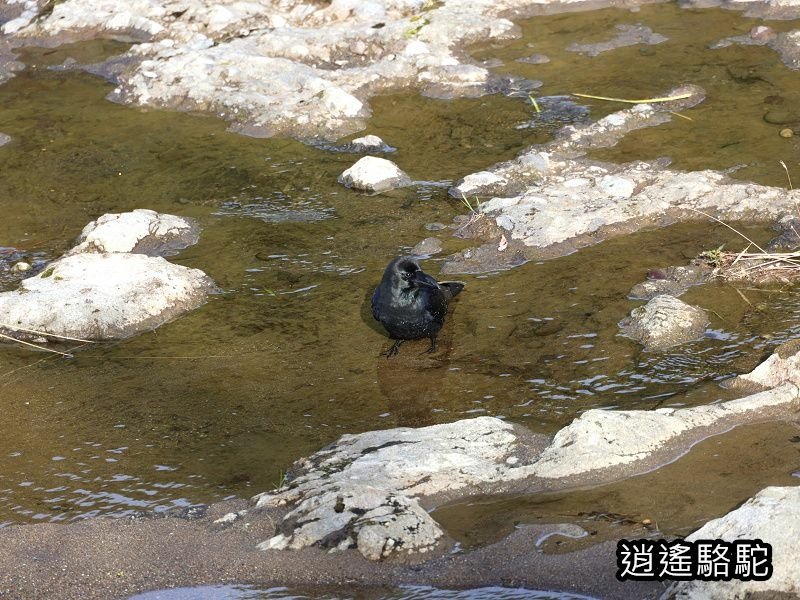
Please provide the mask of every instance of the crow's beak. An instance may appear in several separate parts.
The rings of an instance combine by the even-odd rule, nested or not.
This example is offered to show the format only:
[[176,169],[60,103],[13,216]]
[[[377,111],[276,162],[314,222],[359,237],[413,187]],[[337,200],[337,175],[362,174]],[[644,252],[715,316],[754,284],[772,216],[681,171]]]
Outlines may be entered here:
[[422,271],[416,271],[413,276],[410,282],[413,286],[420,287],[437,288],[438,286],[427,281],[423,277]]

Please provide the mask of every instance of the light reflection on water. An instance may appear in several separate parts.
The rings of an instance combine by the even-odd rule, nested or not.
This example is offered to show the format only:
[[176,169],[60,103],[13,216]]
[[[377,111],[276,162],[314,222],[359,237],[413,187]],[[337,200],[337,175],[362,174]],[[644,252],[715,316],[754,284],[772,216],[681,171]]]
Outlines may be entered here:
[[[0,246],[49,257],[60,255],[87,222],[101,214],[143,207],[198,218],[203,230],[200,243],[171,260],[207,271],[224,291],[204,307],[148,335],[82,349],[70,361],[3,345],[0,373],[3,443],[0,453],[0,523],[74,519],[92,515],[183,507],[233,496],[246,497],[272,487],[292,462],[349,433],[387,427],[428,425],[480,414],[502,416],[540,432],[553,433],[587,408],[647,408],[705,403],[727,397],[717,383],[758,363],[777,343],[800,336],[800,301],[795,293],[746,292],[750,306],[730,287],[709,285],[690,291],[684,299],[712,310],[708,337],[663,354],[647,353],[618,334],[617,322],[639,304],[625,299],[650,269],[683,263],[701,250],[740,243],[731,232],[703,224],[683,225],[611,241],[564,258],[479,277],[458,277],[467,283],[442,333],[442,352],[435,357],[419,356],[424,348],[408,343],[395,361],[381,357],[389,344],[369,315],[369,295],[389,259],[434,233],[451,253],[465,246],[447,230],[428,231],[427,223],[449,223],[464,205],[448,197],[441,184],[514,156],[521,148],[548,140],[553,127],[519,129],[534,117],[526,95],[441,102],[406,93],[374,99],[370,130],[398,149],[390,157],[423,185],[373,197],[339,187],[335,179],[357,157],[308,147],[289,140],[255,140],[227,133],[222,122],[160,111],[139,111],[105,102],[108,87],[87,75],[30,71],[0,87],[0,128],[16,141],[0,150]],[[563,94],[583,86],[636,85],[637,81],[609,82],[621,65],[645,69],[628,49],[591,59],[563,51],[579,31],[600,35],[630,16],[625,10],[540,18],[516,46],[481,50],[504,58],[507,69],[544,70],[545,94]],[[725,11],[686,11],[666,5],[642,7],[635,19],[686,37],[683,18],[697,19],[706,38],[729,36],[731,26],[748,28],[752,22]],[[694,74],[698,64],[710,81],[726,81],[724,60],[706,65],[703,44],[679,39],[680,53],[668,42],[658,48],[681,73]],[[710,105],[717,128],[730,113],[736,136],[761,135],[764,122],[743,122],[740,109],[761,101],[757,84],[724,96],[738,101],[728,113]],[[710,134],[669,147],[681,165],[719,158]],[[546,65],[521,65],[513,60],[532,52],[524,46],[533,39],[554,60]],[[71,53],[89,53],[88,45],[34,57],[59,64]],[[732,49],[718,55],[738,62],[766,49]],[[771,235],[762,227],[741,228],[759,243]],[[776,73],[770,94],[792,87]],[[436,275],[441,257],[422,264]],[[592,106],[592,119],[613,108]],[[574,119],[584,119],[584,109],[574,108]]]
[[348,593],[345,589],[334,593],[301,593],[285,588],[274,588],[260,589],[256,586],[244,585],[221,585],[219,586],[203,586],[154,591],[132,596],[127,600],[349,600],[353,599],[384,600],[594,600],[588,596],[569,593],[561,593],[529,590],[520,588],[488,587],[465,590],[451,590],[422,586],[401,586],[388,590],[380,590],[360,589],[356,592]]

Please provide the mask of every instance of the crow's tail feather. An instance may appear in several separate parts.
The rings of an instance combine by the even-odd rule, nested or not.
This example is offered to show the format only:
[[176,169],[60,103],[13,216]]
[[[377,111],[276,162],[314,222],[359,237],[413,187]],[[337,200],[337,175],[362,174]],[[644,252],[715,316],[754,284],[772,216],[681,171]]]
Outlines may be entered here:
[[461,292],[465,285],[464,283],[460,282],[439,282],[439,287],[444,291],[449,300],[456,296]]

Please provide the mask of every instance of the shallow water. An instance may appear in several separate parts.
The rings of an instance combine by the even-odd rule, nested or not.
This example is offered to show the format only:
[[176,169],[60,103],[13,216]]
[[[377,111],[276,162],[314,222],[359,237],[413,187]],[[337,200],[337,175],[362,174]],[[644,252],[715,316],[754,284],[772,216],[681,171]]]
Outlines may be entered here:
[[[15,140],[0,151],[0,246],[57,257],[90,220],[104,213],[143,207],[197,218],[203,229],[200,243],[172,260],[207,271],[225,291],[200,309],[151,333],[118,343],[81,348],[70,361],[11,346],[0,346],[0,523],[71,520],[99,514],[122,514],[249,496],[274,486],[292,462],[347,433],[398,426],[435,424],[478,415],[499,415],[542,432],[554,432],[589,407],[649,408],[699,404],[730,397],[717,383],[756,365],[776,344],[800,334],[800,295],[791,290],[742,290],[715,284],[692,290],[685,298],[712,311],[708,338],[664,354],[647,353],[618,335],[617,322],[638,304],[624,297],[649,269],[682,263],[704,249],[742,246],[731,231],[705,224],[681,225],[613,240],[560,259],[484,276],[469,278],[442,334],[440,354],[421,357],[425,344],[405,344],[397,360],[381,357],[389,344],[370,317],[367,300],[387,261],[429,235],[425,223],[447,222],[465,209],[438,185],[511,157],[530,144],[546,141],[554,126],[530,129],[531,109],[525,98],[496,96],[444,102],[404,93],[376,99],[368,133],[378,134],[399,150],[391,156],[412,178],[433,183],[373,197],[341,188],[335,178],[357,157],[308,147],[290,140],[258,140],[230,134],[217,119],[117,106],[103,99],[111,87],[90,75],[47,71],[70,55],[89,63],[120,48],[105,42],[27,53],[30,69],[0,88],[0,129]],[[686,17],[710,40],[748,30],[753,21],[722,11],[685,12],[668,5],[646,7],[634,15],[624,11],[542,17],[525,25],[526,38],[500,49],[479,48],[478,57],[508,57],[533,39],[534,51],[553,55],[550,65],[507,64],[506,70],[545,81],[542,95],[580,90],[605,95],[651,95],[685,80],[658,70],[648,80],[629,76],[639,49],[623,49],[591,58],[562,50],[572,42],[604,37],[615,21],[641,21],[678,40],[647,48],[674,58],[688,41],[679,25]],[[637,158],[671,153],[679,167],[762,165],[739,173],[781,185],[786,175],[765,167],[776,153],[739,143],[738,155],[718,154],[719,138],[683,135],[681,146],[670,144],[684,120],[640,135],[654,136]],[[684,54],[703,66],[696,79],[714,83],[727,72],[723,58],[711,62],[695,43]],[[715,130],[750,129],[731,106],[721,106],[708,100]],[[753,47],[730,50],[769,63],[780,76],[776,87],[796,82],[771,51]],[[760,243],[772,235],[765,227],[740,227]],[[465,245],[441,232],[447,254]],[[695,132],[711,118],[691,110]],[[428,260],[425,268],[436,274],[439,260]],[[595,105],[595,119],[613,107]]]
[[[683,457],[655,471],[615,483],[577,491],[501,498],[479,498],[436,509],[435,517],[464,550],[498,541],[516,528],[537,525],[577,524],[580,528],[574,532],[566,530],[569,535],[542,535],[536,547],[539,552],[564,552],[609,539],[674,536],[686,536],[708,521],[738,507],[742,501],[770,485],[799,485],[800,479],[800,423],[779,422],[742,426],[724,435],[712,437],[697,444]],[[702,485],[697,485],[697,473],[703,473]],[[648,528],[642,526],[643,520],[648,522]]]
[[361,589],[354,595],[338,589],[334,592],[316,591],[299,591],[286,588],[270,588],[264,589],[248,585],[221,585],[219,586],[204,586],[155,591],[132,596],[128,600],[343,600],[354,598],[369,600],[392,600],[396,599],[411,600],[593,600],[588,596],[569,593],[546,592],[519,588],[489,587],[466,590],[451,590],[422,586],[401,586],[397,588],[385,590],[381,589],[369,590]]

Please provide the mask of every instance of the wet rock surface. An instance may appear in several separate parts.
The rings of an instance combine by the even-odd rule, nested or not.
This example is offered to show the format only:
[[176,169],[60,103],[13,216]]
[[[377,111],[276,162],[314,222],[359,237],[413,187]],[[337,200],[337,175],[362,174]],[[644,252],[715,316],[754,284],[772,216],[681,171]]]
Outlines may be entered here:
[[0,311],[3,315],[2,330],[19,338],[47,335],[94,340],[120,339],[155,328],[204,303],[208,294],[217,290],[214,284],[202,271],[173,264],[157,254],[195,243],[199,229],[190,220],[145,210],[105,215],[87,225],[80,237],[78,245],[62,257],[41,268],[38,274],[21,281],[18,290],[0,293]]
[[591,56],[598,56],[599,54],[623,47],[643,44],[648,45],[656,45],[665,42],[668,38],[660,34],[653,32],[650,28],[640,24],[631,25],[623,24],[616,25],[617,35],[609,41],[596,43],[586,44],[575,43],[567,47],[568,51],[581,53]]
[[409,185],[412,180],[394,163],[386,159],[369,156],[362,158],[339,176],[338,181],[347,187],[369,192],[382,192]]
[[[776,381],[776,387],[733,401],[684,409],[664,408],[652,411],[588,410],[549,440],[490,416],[416,429],[402,428],[343,436],[338,442],[299,462],[292,469],[290,482],[280,489],[254,497],[255,510],[284,506],[291,508],[278,526],[278,534],[258,545],[262,550],[297,549],[312,546],[341,550],[356,546],[365,557],[375,560],[394,552],[429,552],[443,535],[435,521],[426,519],[420,509],[479,493],[496,493],[550,491],[627,477],[672,460],[697,441],[738,424],[791,416],[800,404],[800,389],[793,381]],[[378,521],[362,519],[365,514],[381,516]],[[361,531],[369,525],[370,532],[362,537]]]
[[653,297],[645,306],[634,309],[629,317],[620,322],[620,328],[623,334],[643,344],[645,350],[662,351],[677,345],[698,339],[702,337],[708,324],[708,318],[704,310],[689,305],[670,295],[663,294]]
[[538,110],[533,114],[533,118],[516,126],[516,129],[554,129],[559,126],[585,122],[589,120],[590,112],[588,107],[569,96],[546,96],[536,99]]
[[49,15],[14,29],[17,37],[71,40],[107,36],[141,42],[125,55],[135,61],[115,76],[118,86],[109,97],[120,102],[173,109],[212,112],[231,122],[233,130],[253,135],[289,135],[308,140],[318,138],[331,140],[362,129],[371,112],[367,103],[370,97],[391,88],[412,86],[439,97],[483,94],[499,84],[489,71],[467,59],[458,51],[464,44],[481,39],[509,39],[516,31],[512,22],[500,15],[519,6],[513,1],[479,4],[453,0],[432,4],[399,2],[319,3],[295,1],[277,3],[179,2],[156,3],[120,0],[65,1],[56,4]]
[[411,252],[412,255],[424,257],[433,255],[442,252],[443,248],[442,242],[438,238],[432,237],[424,239],[414,246]]
[[781,595],[768,597],[796,597],[800,592],[800,571],[796,568],[800,561],[800,507],[800,487],[767,487],[743,504],[723,517],[711,521],[686,538],[690,541],[721,539],[730,542],[737,540],[760,540],[771,545],[773,573],[767,581],[700,581],[682,582],[670,588],[669,595],[677,599],[718,600],[762,594],[776,593]]
[[766,247],[768,251],[780,252],[793,251],[800,247],[800,218],[790,215],[780,220],[776,225],[775,228],[780,234],[768,243]]
[[137,209],[131,212],[104,215],[88,224],[80,234],[77,245],[69,251],[68,255],[78,254],[86,252],[109,253],[124,253],[143,254],[149,256],[162,256],[169,255],[197,243],[200,231],[199,227],[194,220],[178,216],[162,214],[146,209]]
[[659,295],[666,294],[677,298],[687,291],[691,287],[708,282],[711,278],[712,268],[703,264],[692,264],[685,266],[671,266],[664,269],[652,269],[647,274],[647,280],[634,286],[631,290],[628,297],[633,300],[649,300]]
[[46,266],[48,259],[45,253],[39,252],[28,252],[18,249],[10,247],[0,247],[0,289],[7,289],[18,282],[24,277],[28,277],[37,274]]
[[[564,127],[554,141],[528,150],[514,160],[466,177],[449,191],[453,197],[491,197],[481,204],[481,213],[503,231],[510,244],[518,240],[517,250],[527,260],[557,257],[611,237],[678,221],[706,218],[702,212],[723,220],[772,220],[795,213],[800,192],[732,180],[724,173],[713,171],[682,172],[669,169],[662,161],[629,163],[621,165],[592,161],[582,158],[589,150],[613,145],[629,131],[661,124],[670,119],[668,112],[700,101],[704,95],[700,90],[690,87],[671,90],[665,96],[691,94],[688,98],[657,106],[643,104],[614,113],[592,124]],[[477,250],[469,249],[448,257],[442,268],[442,273],[476,273],[492,270],[500,256],[495,245],[477,231],[474,239],[487,242]]]
[[391,153],[397,149],[385,143],[380,137],[373,135],[368,135],[356,138],[344,144],[334,145],[327,145],[323,146],[324,149],[337,152],[350,153]]

